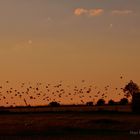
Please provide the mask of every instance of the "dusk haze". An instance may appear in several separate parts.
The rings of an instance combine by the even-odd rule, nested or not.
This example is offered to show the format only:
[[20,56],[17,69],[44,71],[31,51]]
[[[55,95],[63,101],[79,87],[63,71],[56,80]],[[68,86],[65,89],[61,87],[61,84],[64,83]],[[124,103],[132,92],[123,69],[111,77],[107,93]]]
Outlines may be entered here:
[[25,139],[48,139],[53,140],[58,139],[75,140],[85,140],[102,139],[102,133],[105,139],[134,139],[134,135],[140,136],[140,123],[139,119],[140,109],[140,90],[139,86],[140,82],[140,0],[0,0],[0,126],[0,139],[7,135],[11,138],[18,139],[18,136],[24,136]]

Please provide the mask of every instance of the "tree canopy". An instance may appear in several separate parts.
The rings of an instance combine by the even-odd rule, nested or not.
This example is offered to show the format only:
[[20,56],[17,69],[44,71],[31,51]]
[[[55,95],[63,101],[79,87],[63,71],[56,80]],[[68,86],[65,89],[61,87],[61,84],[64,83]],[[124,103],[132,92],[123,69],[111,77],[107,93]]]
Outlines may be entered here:
[[125,85],[124,89],[123,89],[126,97],[134,96],[132,95],[139,92],[140,92],[139,86],[131,80],[128,84]]

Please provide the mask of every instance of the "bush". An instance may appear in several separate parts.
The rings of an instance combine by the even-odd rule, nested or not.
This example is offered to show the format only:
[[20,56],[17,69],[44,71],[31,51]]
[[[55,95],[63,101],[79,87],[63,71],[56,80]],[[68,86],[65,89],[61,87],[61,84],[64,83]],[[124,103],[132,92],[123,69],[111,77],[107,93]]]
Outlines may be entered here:
[[56,107],[60,106],[60,103],[56,102],[51,102],[50,101],[49,106]]
[[100,99],[98,100],[96,105],[100,106],[105,105],[105,100],[104,99]]
[[86,105],[89,106],[93,106],[93,102],[87,102]]
[[126,98],[122,98],[119,103],[121,105],[127,105],[128,103],[128,99]]
[[112,99],[108,101],[108,105],[115,105],[116,104],[114,100],[112,100]]

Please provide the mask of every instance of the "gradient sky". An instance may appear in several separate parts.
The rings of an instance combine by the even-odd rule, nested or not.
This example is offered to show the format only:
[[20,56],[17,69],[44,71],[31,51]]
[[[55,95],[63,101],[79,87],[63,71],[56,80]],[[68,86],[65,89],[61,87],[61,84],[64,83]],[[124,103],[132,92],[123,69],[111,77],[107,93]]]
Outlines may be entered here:
[[126,79],[126,81],[133,80],[140,83],[139,75],[140,71],[140,7],[140,0],[0,0],[0,65],[1,63],[0,72],[0,77],[1,81],[7,80],[16,81],[57,81],[55,80],[77,81],[82,79],[95,81],[97,84],[101,85],[111,83],[119,85],[119,78],[122,74]]

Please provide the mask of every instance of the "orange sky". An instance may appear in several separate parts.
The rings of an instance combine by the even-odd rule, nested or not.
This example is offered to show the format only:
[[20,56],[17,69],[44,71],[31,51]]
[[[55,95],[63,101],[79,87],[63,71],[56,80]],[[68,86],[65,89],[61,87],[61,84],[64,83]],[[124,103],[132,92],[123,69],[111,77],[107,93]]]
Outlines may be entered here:
[[[140,53],[140,38],[139,40],[140,32],[140,14],[139,7],[140,1],[136,0],[125,0],[122,2],[121,0],[113,1],[107,0],[103,1],[95,0],[82,0],[78,1],[72,0],[60,0],[59,2],[56,0],[33,0],[29,1],[25,0],[17,1],[19,0],[5,0],[0,2],[0,62],[1,66],[0,79],[1,83],[8,80],[14,83],[17,82],[29,82],[27,81],[36,82],[54,82],[61,80],[71,83],[75,80],[76,84],[83,79],[89,81],[93,81],[102,88],[111,82],[112,87],[118,87],[122,86],[131,79],[140,84],[139,74],[140,68],[139,62],[140,58],[139,51]],[[122,74],[124,76],[124,80],[122,83],[119,78]],[[114,96],[111,91],[110,95]]]

